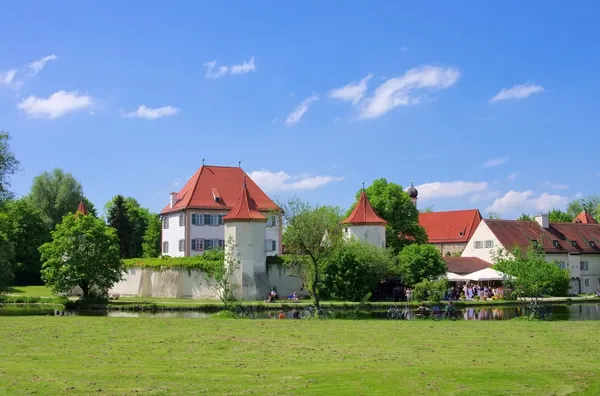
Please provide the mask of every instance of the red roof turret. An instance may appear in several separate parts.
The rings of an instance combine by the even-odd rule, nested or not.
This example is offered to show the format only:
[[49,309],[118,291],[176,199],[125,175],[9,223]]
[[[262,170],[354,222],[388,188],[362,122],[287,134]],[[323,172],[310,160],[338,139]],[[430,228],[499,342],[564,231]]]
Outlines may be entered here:
[[388,222],[376,214],[367,197],[363,188],[358,203],[350,215],[342,222],[343,224],[364,225],[384,225]]
[[261,221],[266,222],[266,217],[258,210],[257,206],[248,189],[246,183],[245,175],[241,193],[238,199],[229,213],[223,217],[223,221]]
[[82,199],[79,204],[76,212],[77,214],[88,215],[88,211]]
[[598,222],[588,213],[584,210],[573,220],[573,223],[592,224],[598,224]]

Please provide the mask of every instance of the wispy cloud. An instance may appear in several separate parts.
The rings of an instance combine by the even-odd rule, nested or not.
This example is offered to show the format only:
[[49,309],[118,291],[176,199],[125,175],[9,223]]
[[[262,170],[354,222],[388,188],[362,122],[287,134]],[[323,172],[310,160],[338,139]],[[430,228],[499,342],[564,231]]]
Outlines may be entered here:
[[363,101],[359,113],[360,117],[366,119],[379,117],[391,110],[399,106],[403,106],[420,103],[424,94],[431,91],[445,89],[455,85],[460,76],[460,70],[450,67],[446,68],[426,65],[422,67],[410,69],[402,76],[389,79],[376,88],[372,95]]
[[482,192],[488,189],[488,182],[453,181],[448,182],[437,182],[427,183],[416,186],[419,193],[419,199],[444,198],[452,198],[461,197],[478,192]]
[[308,109],[311,103],[319,99],[315,94],[303,100],[288,116],[285,121],[285,126],[292,126],[299,122]]
[[563,208],[568,202],[568,198],[564,196],[552,194],[544,193],[540,195],[536,195],[533,191],[529,190],[520,192],[511,190],[503,196],[496,199],[486,210],[488,211],[500,213],[515,212],[524,212],[533,211],[546,212],[554,208]]
[[506,163],[509,159],[509,157],[501,157],[499,158],[493,158],[486,161],[482,166],[486,168],[489,167],[493,167],[502,165]]
[[5,72],[0,73],[0,84],[3,85],[9,85],[13,82],[17,72],[17,69],[12,69]]
[[307,174],[303,175],[291,176],[282,171],[276,172],[271,172],[267,170],[258,170],[249,173],[250,178],[258,184],[263,190],[271,192],[278,191],[301,190],[312,190],[330,183],[340,181],[344,179],[343,177],[329,176],[316,176]]
[[494,190],[484,190],[484,191],[473,193],[475,194],[470,195],[469,200],[470,203],[477,203],[482,202],[489,201],[496,198],[500,196],[502,194],[498,191]]
[[208,62],[203,65],[206,67],[206,78],[218,78],[222,77],[226,75],[234,75],[245,74],[256,70],[255,60],[252,56],[248,61],[244,61],[240,64],[226,65],[217,66],[217,61]]
[[54,61],[60,59],[55,54],[51,54],[33,62],[28,65],[28,68],[30,72],[30,75],[35,75],[42,71],[46,64],[50,61]]
[[570,186],[566,184],[556,183],[554,183],[549,180],[542,182],[541,185],[550,187],[551,189],[558,190],[565,190],[570,189]]
[[331,89],[328,94],[330,98],[336,99],[344,101],[351,102],[354,104],[358,103],[363,97],[367,89],[367,83],[373,76],[372,72],[358,82],[354,81],[340,88]]
[[165,106],[157,108],[150,108],[144,105],[140,105],[137,110],[133,111],[127,113],[121,112],[124,117],[133,118],[143,118],[151,120],[157,119],[162,117],[173,116],[181,112],[182,111],[178,108],[170,106]]
[[519,172],[512,172],[508,177],[507,179],[510,181],[514,180],[519,176]]
[[87,95],[83,95],[73,91],[69,92],[62,90],[56,92],[47,98],[39,98],[34,96],[30,96],[18,104],[18,108],[22,110],[31,117],[48,118],[53,119],[58,118],[67,114],[73,112],[91,107],[94,103],[93,99]]
[[400,52],[405,52],[409,49],[408,48],[407,46],[403,46],[401,47],[400,48]]
[[529,82],[519,85],[515,85],[511,88],[503,88],[500,92],[490,99],[490,102],[493,103],[500,101],[514,99],[518,100],[526,98],[533,94],[538,93],[544,92],[544,88],[542,86]]

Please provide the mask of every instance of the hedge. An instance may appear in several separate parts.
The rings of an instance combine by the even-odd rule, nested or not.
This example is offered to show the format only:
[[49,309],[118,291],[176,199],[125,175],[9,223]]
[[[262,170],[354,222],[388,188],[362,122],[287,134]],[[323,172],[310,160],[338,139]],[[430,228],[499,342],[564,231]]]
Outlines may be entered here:
[[221,250],[210,250],[201,255],[186,257],[173,257],[165,256],[158,258],[135,258],[123,260],[125,268],[129,269],[133,267],[150,268],[157,271],[161,271],[169,269],[176,269],[199,270],[211,275],[217,269],[223,266],[224,262],[224,252]]

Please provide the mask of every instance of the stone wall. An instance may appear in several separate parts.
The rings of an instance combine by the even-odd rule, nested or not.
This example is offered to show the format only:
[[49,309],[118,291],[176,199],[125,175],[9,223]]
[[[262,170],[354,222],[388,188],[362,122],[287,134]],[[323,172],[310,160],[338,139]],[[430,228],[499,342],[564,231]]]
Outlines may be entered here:
[[467,245],[467,243],[443,243],[439,244],[431,244],[433,245],[439,250],[442,255],[443,256],[456,255],[460,255]]

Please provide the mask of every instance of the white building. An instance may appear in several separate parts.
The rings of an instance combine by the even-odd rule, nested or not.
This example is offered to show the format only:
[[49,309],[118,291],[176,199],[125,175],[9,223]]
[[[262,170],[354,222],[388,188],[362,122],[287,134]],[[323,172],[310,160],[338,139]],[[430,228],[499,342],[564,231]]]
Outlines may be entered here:
[[250,179],[240,167],[208,166],[203,165],[191,178],[178,193],[170,193],[170,203],[161,211],[162,221],[162,254],[174,257],[180,257],[198,255],[209,249],[224,248],[226,229],[224,218],[232,209],[239,197],[245,180],[248,191],[258,211],[264,215],[266,219],[264,246],[267,255],[280,255],[282,246],[281,240],[282,234],[281,209]]
[[477,257],[489,263],[493,261],[492,253],[498,249],[509,250],[516,246],[525,248],[531,244],[541,243],[548,262],[556,261],[561,267],[569,270],[571,274],[571,291],[577,293],[593,293],[600,286],[600,225],[586,213],[582,213],[571,223],[549,223],[547,214],[535,216],[535,221],[501,220],[483,219],[473,234],[467,246],[463,252],[461,257]]
[[387,222],[379,216],[377,214],[372,207],[363,188],[357,204],[352,213],[341,223],[344,227],[344,235],[348,238],[355,238],[381,248],[385,248],[386,237],[385,228]]

